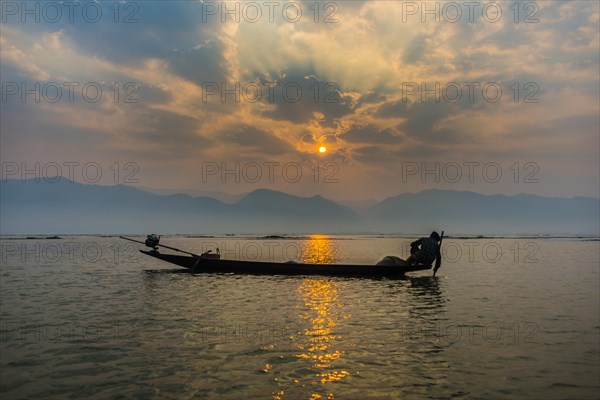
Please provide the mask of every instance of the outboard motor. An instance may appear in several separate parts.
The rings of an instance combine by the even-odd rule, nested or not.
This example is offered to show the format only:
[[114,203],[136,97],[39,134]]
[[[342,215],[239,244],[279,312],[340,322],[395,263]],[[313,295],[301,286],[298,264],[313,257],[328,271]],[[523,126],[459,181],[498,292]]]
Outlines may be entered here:
[[157,247],[159,243],[160,239],[160,237],[155,234],[149,234],[151,235],[147,235],[147,237],[145,241],[145,245],[152,248],[153,250],[157,251]]
[[201,254],[200,258],[209,259],[214,259],[219,260],[220,258],[220,251],[218,247],[216,250],[216,253],[212,253],[212,250],[209,250]]

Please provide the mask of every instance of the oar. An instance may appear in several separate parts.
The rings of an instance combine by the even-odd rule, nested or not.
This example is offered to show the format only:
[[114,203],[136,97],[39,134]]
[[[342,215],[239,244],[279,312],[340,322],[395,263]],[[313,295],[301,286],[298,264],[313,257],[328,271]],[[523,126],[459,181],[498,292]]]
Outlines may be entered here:
[[[444,235],[444,231],[441,232],[441,233],[439,245],[440,251],[440,257],[441,255],[441,248],[442,242]],[[433,271],[434,278],[437,271],[437,270],[435,267]],[[440,261],[440,268],[441,266],[441,259]]]
[[119,238],[134,242],[142,244],[146,245],[145,244],[145,242],[144,242],[130,238],[122,236],[119,236]]
[[[159,246],[172,250],[186,254],[196,257],[200,257],[199,255],[189,252],[172,247],[160,244],[157,244],[157,246]],[[146,245],[145,244],[145,242],[140,241],[122,236],[119,236],[119,239],[120,238],[138,243]]]

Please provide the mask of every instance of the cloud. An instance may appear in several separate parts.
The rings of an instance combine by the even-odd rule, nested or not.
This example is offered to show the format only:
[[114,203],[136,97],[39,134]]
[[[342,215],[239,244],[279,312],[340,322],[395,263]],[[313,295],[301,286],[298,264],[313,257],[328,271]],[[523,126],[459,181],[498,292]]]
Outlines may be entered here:
[[317,143],[313,134],[307,133],[302,136],[301,140],[306,143],[312,144],[316,144]]
[[[0,39],[2,80],[31,84],[54,81],[97,82],[107,95],[98,103],[60,101],[56,103],[21,103],[19,95],[2,105],[2,154],[41,157],[42,149],[62,154],[61,149],[79,149],[81,153],[111,159],[116,153],[169,164],[173,153],[188,161],[198,154],[224,159],[251,158],[287,158],[311,162],[317,157],[329,157],[349,168],[361,168],[382,177],[399,161],[408,157],[471,159],[474,154],[481,158],[533,157],[540,162],[561,159],[564,181],[553,184],[556,192],[584,172],[596,176],[598,167],[597,132],[598,89],[599,7],[597,2],[539,2],[538,23],[514,23],[514,12],[501,3],[504,12],[502,20],[493,24],[479,17],[471,24],[465,11],[460,23],[422,21],[419,15],[406,19],[406,2],[338,2],[335,16],[337,23],[314,22],[310,1],[294,3],[304,7],[305,17],[296,23],[286,22],[279,11],[272,22],[265,16],[258,23],[222,21],[219,14],[205,19],[205,2],[139,2],[134,24],[114,23],[109,3],[99,3],[107,17],[94,24],[85,21],[30,24],[22,24],[18,18],[3,24]],[[457,102],[405,95],[406,84],[430,87],[455,83],[463,86],[463,97]],[[239,96],[207,95],[206,81],[230,88],[258,82],[263,90],[257,102]],[[138,84],[138,103],[114,102],[110,88],[113,82]],[[481,100],[481,89],[486,82],[496,82],[503,88],[502,100],[496,103]],[[479,82],[476,101],[469,101],[464,82]],[[536,103],[524,103],[528,83],[534,83]],[[320,144],[327,143],[328,153],[320,156],[315,152]],[[595,187],[581,186],[581,192],[598,191]],[[266,82],[277,83],[271,94]]]
[[336,120],[346,115],[353,113],[353,101],[351,97],[342,93],[340,87],[334,82],[320,81],[312,75],[306,76],[288,76],[271,81],[263,82],[261,91],[262,101],[275,106],[263,112],[264,116],[269,118],[289,121],[296,124],[307,123],[316,117],[325,125],[332,126]]
[[405,49],[402,57],[402,61],[409,64],[418,61],[427,50],[426,42],[427,36],[422,34],[414,37]]
[[269,156],[280,155],[293,152],[293,148],[290,144],[271,133],[265,131],[248,125],[231,126],[225,131],[220,134],[220,138],[223,142],[225,146],[231,146],[234,148],[244,148],[253,151],[254,154],[261,154]]
[[34,62],[32,57],[14,45],[9,43],[5,37],[0,37],[0,58],[2,61],[2,66],[4,70],[8,63],[8,65],[12,66],[17,74],[27,78],[38,80],[49,80],[50,74]]
[[375,144],[395,144],[403,142],[404,138],[392,129],[379,129],[376,127],[371,125],[369,126],[358,126],[352,128],[340,136],[340,138],[350,143]]

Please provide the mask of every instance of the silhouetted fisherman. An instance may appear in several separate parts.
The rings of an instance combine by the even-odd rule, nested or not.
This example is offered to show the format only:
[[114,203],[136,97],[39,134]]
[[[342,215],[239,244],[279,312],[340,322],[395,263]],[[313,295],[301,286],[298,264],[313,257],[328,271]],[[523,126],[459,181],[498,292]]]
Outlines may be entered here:
[[411,243],[411,256],[406,261],[411,264],[420,264],[431,265],[435,259],[436,262],[434,270],[434,276],[441,265],[440,243],[441,239],[437,232],[433,231],[428,238],[423,237]]

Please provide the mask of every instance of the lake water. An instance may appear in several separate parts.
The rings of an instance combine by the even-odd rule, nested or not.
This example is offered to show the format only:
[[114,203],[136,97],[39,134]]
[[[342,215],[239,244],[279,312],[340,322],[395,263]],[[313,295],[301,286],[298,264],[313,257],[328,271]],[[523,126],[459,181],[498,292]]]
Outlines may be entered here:
[[[401,280],[309,277],[251,276],[183,273],[160,261],[137,253],[142,246],[112,237],[64,237],[60,239],[30,240],[5,237],[1,243],[1,317],[0,397],[8,399],[26,398],[297,399],[437,398],[502,399],[598,399],[600,395],[600,241],[582,239],[444,239],[444,262],[435,279],[426,271]],[[162,243],[198,253],[219,246],[223,257],[280,261],[291,259],[322,262],[374,263],[386,255],[407,256],[410,239],[388,237],[314,236],[291,239],[239,237],[173,237],[163,237]]]

